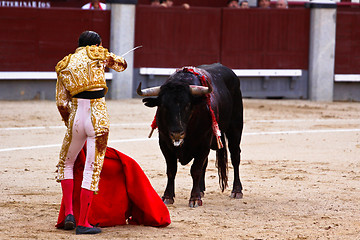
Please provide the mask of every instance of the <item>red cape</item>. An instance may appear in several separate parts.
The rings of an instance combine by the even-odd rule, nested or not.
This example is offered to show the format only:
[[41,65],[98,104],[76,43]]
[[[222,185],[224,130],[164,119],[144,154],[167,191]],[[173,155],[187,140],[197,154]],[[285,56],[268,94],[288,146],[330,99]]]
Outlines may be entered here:
[[[128,224],[135,224],[148,226],[165,227],[171,223],[169,212],[162,200],[153,188],[147,177],[135,160],[124,154],[110,147],[107,147],[102,171],[100,176],[99,189],[98,193],[94,195],[88,219],[90,224],[104,227]],[[86,147],[84,147],[78,156],[74,166],[74,179],[73,208],[75,219],[78,221],[80,206],[80,196],[81,184],[86,156]],[[62,202],[56,226],[58,228],[63,228],[65,216],[63,202]]]

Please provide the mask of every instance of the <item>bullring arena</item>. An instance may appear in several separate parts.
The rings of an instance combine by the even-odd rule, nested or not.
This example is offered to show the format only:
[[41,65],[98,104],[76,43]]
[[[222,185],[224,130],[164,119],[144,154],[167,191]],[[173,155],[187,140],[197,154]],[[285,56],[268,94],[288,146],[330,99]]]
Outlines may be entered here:
[[[241,144],[242,151],[240,171],[244,190],[244,199],[236,200],[229,197],[232,184],[232,170],[229,163],[229,187],[223,194],[219,188],[214,152],[210,153],[206,179],[207,189],[203,200],[204,206],[191,209],[187,206],[191,187],[190,166],[179,166],[176,182],[176,196],[174,205],[168,206],[172,222],[168,227],[160,228],[128,225],[103,228],[103,233],[95,236],[86,236],[87,239],[280,239],[360,239],[360,102],[338,102],[326,103],[298,100],[266,100],[244,99],[245,119],[245,127]],[[55,180],[55,169],[61,144],[65,131],[56,108],[54,101],[1,101],[0,132],[0,184],[1,188],[0,203],[1,218],[0,239],[86,239],[55,228],[61,197],[61,187]],[[147,138],[155,110],[144,106],[139,98],[128,100],[108,100],[108,106],[112,125],[109,145],[134,158],[145,172],[157,193],[161,196],[166,185],[165,162],[158,146],[156,133],[151,139]]]

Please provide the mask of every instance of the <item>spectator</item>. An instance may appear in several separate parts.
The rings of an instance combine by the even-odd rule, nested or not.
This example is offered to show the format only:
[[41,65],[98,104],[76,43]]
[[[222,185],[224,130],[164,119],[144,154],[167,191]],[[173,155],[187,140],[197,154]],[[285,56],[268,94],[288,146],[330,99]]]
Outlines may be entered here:
[[[170,7],[174,6],[174,1],[172,0],[163,0],[163,3],[162,1],[161,6],[166,7]],[[182,4],[182,8],[183,6],[185,9],[189,9],[190,7],[191,6],[187,3],[183,3],[185,4]]]
[[104,3],[102,3],[98,0],[91,0],[91,1],[83,6],[82,5],[82,9],[101,10],[106,10],[106,4]]
[[227,7],[232,8],[240,8],[239,4],[237,0],[228,0],[227,5]]
[[161,6],[160,1],[161,0],[151,0],[151,1],[150,5],[153,6],[157,7],[155,6]]
[[161,4],[161,6],[166,7],[172,7],[173,5],[173,1],[171,0],[163,0]]
[[277,0],[276,4],[276,8],[282,9],[286,9],[288,8],[288,4],[287,0]]
[[240,5],[239,3],[240,8],[244,8],[245,9],[249,8],[249,4],[247,0],[240,1]]
[[270,0],[258,0],[258,7],[261,8],[269,9],[270,7]]

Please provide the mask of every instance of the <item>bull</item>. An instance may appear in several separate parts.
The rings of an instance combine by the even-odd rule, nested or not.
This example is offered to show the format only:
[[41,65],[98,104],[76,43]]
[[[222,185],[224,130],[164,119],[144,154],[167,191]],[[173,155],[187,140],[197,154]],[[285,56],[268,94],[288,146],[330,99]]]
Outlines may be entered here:
[[[141,89],[141,82],[136,90],[139,96],[147,97],[142,100],[147,107],[157,107],[155,120],[159,133],[159,146],[166,160],[167,172],[167,185],[162,198],[165,204],[173,204],[175,195],[175,178],[178,166],[177,160],[184,166],[194,159],[190,170],[193,182],[189,204],[190,208],[203,205],[200,197],[204,196],[205,186],[205,173],[208,163],[209,149],[216,150],[216,165],[218,169],[219,184],[222,191],[226,190],[228,178],[227,151],[225,136],[227,140],[234,172],[233,186],[231,197],[239,199],[243,197],[239,173],[240,157],[240,144],[243,127],[243,105],[239,79],[231,69],[218,63],[209,65],[202,65],[198,67],[184,67],[179,69],[168,78],[163,85],[151,88]],[[206,80],[205,85],[202,80]]]

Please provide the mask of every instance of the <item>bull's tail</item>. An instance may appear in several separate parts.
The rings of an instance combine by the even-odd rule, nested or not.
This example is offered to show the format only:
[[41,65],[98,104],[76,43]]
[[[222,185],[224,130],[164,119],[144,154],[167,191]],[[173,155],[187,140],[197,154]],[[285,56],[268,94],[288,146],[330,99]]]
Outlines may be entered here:
[[223,146],[221,149],[216,150],[216,166],[218,169],[219,180],[219,184],[221,188],[222,192],[226,189],[228,180],[227,174],[228,170],[227,150],[225,138],[223,134],[221,135],[221,139]]

